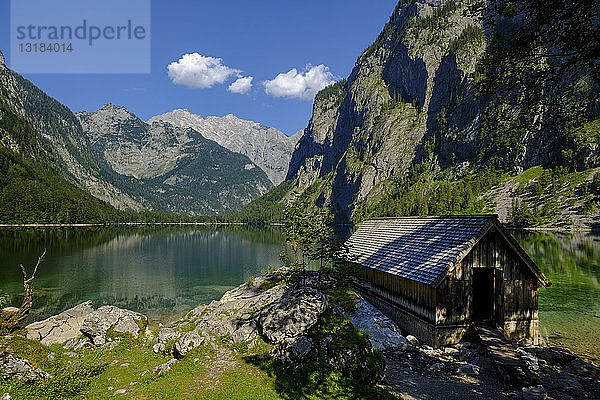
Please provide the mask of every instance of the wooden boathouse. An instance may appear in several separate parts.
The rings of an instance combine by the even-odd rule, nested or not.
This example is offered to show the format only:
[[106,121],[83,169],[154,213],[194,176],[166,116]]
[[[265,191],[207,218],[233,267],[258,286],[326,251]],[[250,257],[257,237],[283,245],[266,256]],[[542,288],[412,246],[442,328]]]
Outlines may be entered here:
[[459,342],[472,325],[485,325],[500,329],[505,338],[538,344],[538,287],[551,285],[549,281],[499,221],[496,215],[473,216],[450,216],[410,217],[366,220],[347,241],[343,260],[357,266],[360,271],[359,289],[364,296],[398,324],[401,329],[436,347]]

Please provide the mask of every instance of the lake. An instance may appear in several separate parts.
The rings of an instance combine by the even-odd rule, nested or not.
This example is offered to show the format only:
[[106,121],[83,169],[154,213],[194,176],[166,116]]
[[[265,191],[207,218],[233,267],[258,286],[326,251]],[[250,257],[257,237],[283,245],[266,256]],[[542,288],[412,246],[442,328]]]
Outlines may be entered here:
[[553,284],[549,289],[541,288],[539,294],[540,335],[549,344],[566,347],[586,359],[600,366],[600,236],[585,234],[571,234],[528,232],[512,232],[521,245]]
[[[167,322],[199,304],[220,298],[224,292],[259,274],[270,265],[280,265],[279,256],[284,240],[280,230],[236,227],[217,230],[207,227],[152,226],[140,228],[90,228],[36,229],[14,228],[0,230],[0,289],[12,295],[12,303],[18,306],[22,289],[22,278],[18,265],[22,263],[31,268],[45,247],[48,252],[35,280],[34,319],[47,317],[88,299],[93,300],[95,305],[112,304],[147,314],[152,323]],[[600,236],[581,234],[564,234],[516,231],[513,234],[536,263],[553,283],[549,289],[540,288],[540,334],[547,343],[567,347],[587,359],[600,363]]]
[[[34,281],[34,287],[37,291],[34,301],[35,315],[29,319],[37,319],[55,314],[88,299],[92,300],[96,306],[110,304],[148,314],[151,323],[172,319],[198,305],[220,298],[224,292],[261,273],[262,269],[277,263],[284,239],[278,230],[229,228],[218,231],[194,227],[152,226],[140,228],[7,229],[0,231],[0,289],[12,295],[22,292],[22,275],[18,266],[21,262],[31,270],[40,254],[47,248],[47,254]],[[18,305],[21,299],[13,295],[13,305]]]

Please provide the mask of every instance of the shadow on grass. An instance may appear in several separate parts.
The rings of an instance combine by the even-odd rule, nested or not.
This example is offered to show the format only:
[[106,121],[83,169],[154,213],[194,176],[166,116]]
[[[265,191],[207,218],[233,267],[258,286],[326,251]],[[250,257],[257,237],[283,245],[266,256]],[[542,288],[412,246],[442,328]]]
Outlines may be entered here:
[[286,366],[273,358],[267,353],[244,356],[244,361],[259,368],[275,379],[275,389],[282,398],[291,400],[302,399],[368,399],[379,400],[396,399],[391,394],[384,390],[370,386],[340,372],[319,364],[314,359],[297,366]]

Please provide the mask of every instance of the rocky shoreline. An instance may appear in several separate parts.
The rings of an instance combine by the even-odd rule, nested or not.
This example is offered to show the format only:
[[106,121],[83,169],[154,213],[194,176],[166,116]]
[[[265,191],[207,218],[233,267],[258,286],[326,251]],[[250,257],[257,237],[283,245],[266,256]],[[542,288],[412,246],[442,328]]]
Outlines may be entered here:
[[[336,282],[330,279],[319,279],[316,274],[308,277],[305,285],[286,285],[286,270],[253,279],[224,294],[221,300],[198,306],[169,326],[149,329],[147,318],[141,314],[111,306],[104,306],[94,309],[91,300],[47,319],[28,325],[25,329],[27,338],[48,346],[60,344],[68,356],[79,357],[82,350],[93,353],[97,349],[112,349],[124,338],[139,341],[149,351],[163,356],[165,361],[151,369],[154,375],[163,375],[197,348],[207,346],[226,360],[230,351],[243,348],[245,352],[266,342],[270,356],[285,368],[292,369],[317,361],[369,385],[377,385],[400,398],[418,398],[425,394],[429,398],[441,395],[450,398],[485,398],[561,399],[600,398],[600,369],[574,356],[570,351],[553,347],[529,347],[517,349],[537,380],[538,386],[505,385],[482,347],[476,343],[466,342],[440,349],[431,348],[412,336],[403,336],[395,324],[362,298],[354,296],[341,307],[335,296]],[[14,356],[6,344],[7,337],[0,341],[0,377],[31,382],[52,379],[50,375],[26,359]]]

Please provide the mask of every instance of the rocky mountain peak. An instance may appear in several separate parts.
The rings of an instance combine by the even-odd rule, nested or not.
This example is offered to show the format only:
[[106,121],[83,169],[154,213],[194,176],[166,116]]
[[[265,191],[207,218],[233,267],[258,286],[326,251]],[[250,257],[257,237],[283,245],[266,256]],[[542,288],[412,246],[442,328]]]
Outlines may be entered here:
[[178,109],[152,118],[147,122],[152,123],[159,121],[163,121],[182,128],[191,128],[206,138],[214,141],[231,151],[245,155],[267,174],[272,183],[276,185],[282,182],[286,175],[289,164],[298,136],[288,137],[277,129],[268,127],[258,123],[241,119],[231,113],[222,117],[211,116],[205,117],[187,111]]
[[155,121],[160,119],[162,120],[169,119],[173,120],[178,119],[186,120],[193,119],[191,120],[201,119],[205,119],[201,114],[195,114],[186,108],[178,108],[174,110],[148,119],[148,123],[151,123]]
[[5,65],[5,59],[3,54],[1,50],[0,51],[0,67],[5,67],[3,68],[7,67]]

